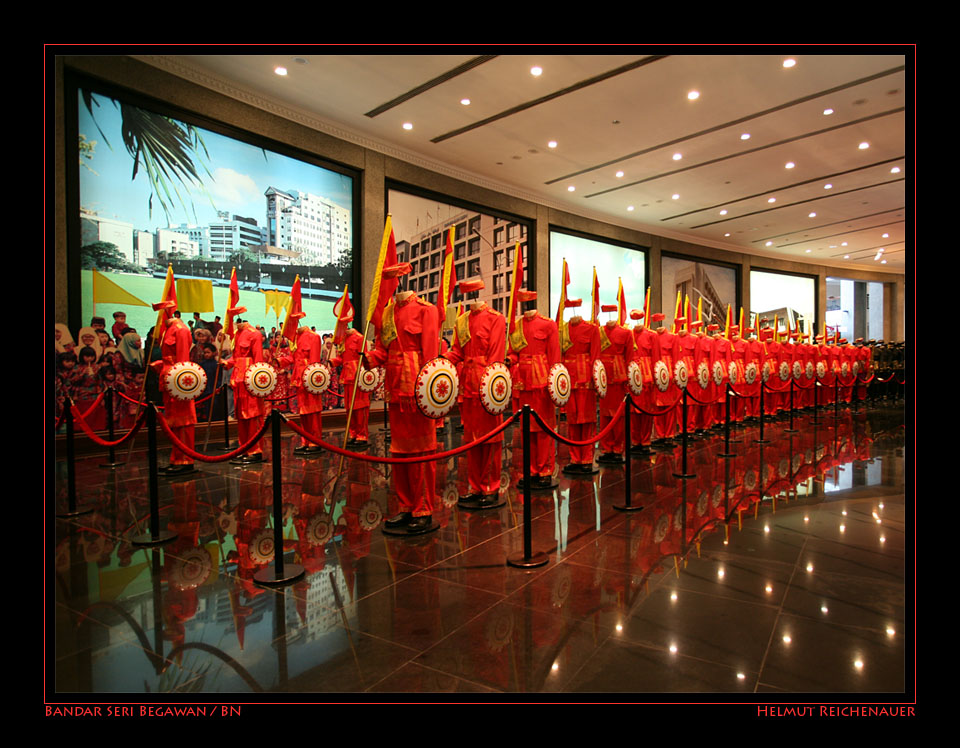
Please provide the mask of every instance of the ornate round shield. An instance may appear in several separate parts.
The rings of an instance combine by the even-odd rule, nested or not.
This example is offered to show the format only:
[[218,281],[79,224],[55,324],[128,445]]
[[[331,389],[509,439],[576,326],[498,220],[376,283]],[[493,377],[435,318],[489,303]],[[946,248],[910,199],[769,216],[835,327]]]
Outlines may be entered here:
[[656,521],[654,536],[654,541],[658,543],[662,542],[666,537],[670,528],[670,514],[662,514]]
[[805,374],[808,379],[812,379],[814,375],[814,366],[812,362],[807,362],[805,366]]
[[684,359],[680,359],[675,363],[674,370],[674,378],[678,387],[685,389],[687,385],[689,372],[688,373],[688,368]]
[[661,392],[666,392],[669,387],[671,376],[668,366],[664,361],[658,360],[654,367],[654,380],[657,387]]
[[363,369],[359,372],[357,385],[360,390],[364,392],[372,392],[377,387],[379,379],[378,373],[379,369]]
[[249,545],[248,552],[251,561],[258,564],[266,563],[272,560],[274,556],[274,535],[273,530],[267,529],[260,529],[254,536]]
[[512,394],[512,380],[507,366],[499,361],[486,367],[480,379],[480,396],[481,404],[487,412],[493,415],[501,415],[510,403]]
[[816,369],[817,377],[823,379],[826,375],[827,370],[825,362],[819,361],[816,365]]
[[171,569],[170,582],[177,590],[187,590],[194,589],[204,583],[209,576],[212,566],[210,555],[204,549],[194,548],[186,551],[183,556],[175,561]]
[[779,376],[781,380],[785,382],[789,380],[790,376],[790,366],[786,361],[782,361],[779,366]]
[[375,500],[371,499],[363,504],[360,509],[359,516],[359,522],[361,529],[368,531],[372,530],[379,526],[383,516],[383,512],[379,503]]
[[755,470],[750,468],[745,471],[744,480],[744,487],[749,491],[753,490],[757,487],[758,476]]
[[702,517],[707,513],[709,506],[709,497],[707,491],[703,490],[699,494],[696,505],[698,516]]
[[713,375],[714,383],[718,386],[723,385],[724,371],[724,367],[721,361],[714,361],[713,368]]
[[801,362],[795,361],[792,368],[794,378],[799,379],[803,372],[803,366]]
[[425,416],[436,419],[444,417],[452,408],[457,399],[458,389],[458,379],[455,367],[450,361],[439,356],[427,362],[421,369],[416,381],[415,388],[416,401],[419,408]]
[[246,388],[251,395],[261,398],[266,398],[272,393],[276,386],[277,382],[277,375],[275,370],[270,364],[264,363],[257,363],[248,367],[245,373],[244,381]]
[[331,515],[325,511],[312,516],[308,523],[305,534],[309,544],[313,546],[322,546],[326,544],[334,534],[334,528]]
[[206,373],[199,365],[191,362],[181,362],[172,366],[167,373],[165,379],[165,385],[169,394],[176,399],[187,401],[198,397],[205,389],[207,380]]
[[607,376],[604,364],[599,359],[594,361],[592,375],[594,386],[598,394],[602,399],[607,393]]
[[728,371],[730,384],[734,386],[738,384],[737,377],[737,367],[735,362],[730,362],[728,367]]
[[571,392],[571,382],[568,370],[561,362],[553,365],[549,371],[548,376],[548,392],[550,397],[554,404],[561,407],[566,404],[569,399]]
[[723,489],[721,484],[717,484],[713,487],[712,498],[712,503],[714,507],[718,507],[723,498]]
[[746,383],[751,385],[755,383],[758,375],[758,367],[756,363],[751,361],[745,366],[745,379]]
[[456,482],[450,481],[445,485],[442,497],[443,504],[447,507],[452,507],[458,502],[459,494]]
[[841,372],[842,376],[847,377],[849,372],[849,365],[846,361],[841,364]]
[[702,361],[697,365],[697,379],[698,383],[702,389],[706,389],[709,385],[710,381],[710,373],[709,368],[706,362]]
[[643,381],[642,370],[637,361],[631,361],[628,367],[627,373],[628,377],[628,386],[633,395],[640,395],[642,391]]
[[762,380],[765,384],[768,381],[771,374],[771,370],[772,368],[770,362],[764,362],[762,369]]
[[860,367],[860,365],[859,361],[855,361],[852,365],[852,370],[854,375],[858,375]]
[[326,391],[329,386],[331,380],[331,376],[329,368],[326,364],[320,363],[315,363],[310,365],[304,370],[302,379],[304,388],[310,393],[315,395],[319,395]]
[[786,457],[779,459],[777,469],[779,479],[785,478],[789,475],[790,467],[790,461]]

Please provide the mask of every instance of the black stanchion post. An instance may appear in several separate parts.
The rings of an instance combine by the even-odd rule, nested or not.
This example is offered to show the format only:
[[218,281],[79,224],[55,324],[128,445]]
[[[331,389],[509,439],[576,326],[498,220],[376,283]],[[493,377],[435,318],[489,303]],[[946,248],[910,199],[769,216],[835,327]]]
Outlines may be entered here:
[[724,435],[724,451],[717,455],[724,458],[731,458],[735,456],[730,450],[730,387],[727,383],[724,398],[725,412]]
[[524,505],[523,514],[524,519],[523,540],[523,552],[510,555],[507,559],[507,565],[519,568],[535,568],[546,564],[550,558],[544,554],[532,554],[532,529],[531,484],[530,405],[524,405],[522,412],[523,486]]
[[[113,399],[115,395],[114,388],[111,386],[106,389],[104,399],[107,417],[108,441],[113,442],[115,439],[113,415],[114,417],[114,406]],[[107,468],[114,468],[122,465],[125,463],[116,461],[115,448],[111,445],[108,449],[108,462],[100,464],[100,467]]]
[[267,566],[255,573],[254,581],[267,586],[289,584],[303,577],[305,573],[304,567],[298,564],[284,565],[283,554],[282,482],[281,431],[281,413],[275,407],[271,412],[272,460],[273,496],[274,552],[274,567]]
[[92,512],[93,508],[78,509],[76,501],[76,478],[74,442],[73,403],[71,399],[67,397],[63,406],[67,408],[66,417],[66,451],[67,473],[67,495],[68,507],[66,512],[56,512],[55,517],[72,517]]
[[794,428],[794,389],[796,380],[791,374],[790,385],[790,394],[789,423],[788,428],[784,429],[784,433],[797,433],[798,430]]
[[643,509],[643,505],[632,505],[632,468],[630,454],[631,456],[631,411],[633,407],[632,396],[628,393],[625,398],[624,415],[624,452],[625,474],[625,500],[623,504],[614,504],[614,508],[621,511],[635,511]]
[[221,386],[221,390],[223,398],[223,424],[224,438],[223,451],[230,451],[229,419],[228,384],[224,382]]
[[682,404],[681,413],[682,417],[681,448],[681,473],[673,473],[674,477],[686,479],[695,477],[695,474],[688,473],[688,433],[687,429],[688,399],[688,393],[685,386],[682,395]]
[[759,438],[754,440],[754,443],[762,444],[769,443],[769,440],[764,439],[765,415],[764,406],[764,395],[765,383],[761,376],[760,391],[760,396],[759,394],[760,402],[759,406],[760,412],[760,417]]
[[146,406],[148,445],[148,481],[150,512],[150,529],[149,533],[136,536],[131,541],[134,545],[147,546],[163,544],[176,539],[177,535],[171,531],[165,530],[161,531],[159,524],[159,489],[157,455],[156,424],[156,405],[149,402]]

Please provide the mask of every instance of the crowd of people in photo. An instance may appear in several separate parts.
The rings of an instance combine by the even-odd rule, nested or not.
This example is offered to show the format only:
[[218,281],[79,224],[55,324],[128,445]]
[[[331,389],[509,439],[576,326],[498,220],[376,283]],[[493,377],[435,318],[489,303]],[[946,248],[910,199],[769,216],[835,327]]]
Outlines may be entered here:
[[[130,429],[136,420],[138,407],[136,402],[142,398],[158,404],[162,403],[157,377],[146,358],[155,361],[160,359],[160,345],[149,346],[153,328],[143,334],[127,324],[126,313],[117,310],[113,315],[113,325],[108,330],[106,317],[95,316],[74,337],[65,323],[55,324],[55,414],[59,418],[68,395],[80,411],[86,413],[101,394],[110,387],[116,393],[111,402],[114,429]],[[200,313],[194,313],[186,321],[194,339],[189,358],[204,370],[207,376],[206,389],[198,400],[198,417],[207,420],[212,405],[214,418],[223,418],[222,398],[208,399],[217,385],[218,362],[229,361],[232,351],[231,338],[225,334],[220,315],[211,321],[202,319]],[[269,329],[256,325],[263,339],[263,356],[278,372],[277,386],[268,404],[284,412],[297,412],[296,389],[290,382],[290,366],[283,363],[289,359],[289,344],[276,326]],[[340,377],[342,366],[331,366],[331,383],[324,395],[323,410],[344,408],[344,395]],[[87,424],[95,430],[107,429],[107,412],[105,406],[92,409],[86,417]],[[219,385],[229,381],[229,372],[220,367]],[[323,333],[322,340],[332,348],[332,333]],[[228,389],[228,413],[232,408],[232,393]]]

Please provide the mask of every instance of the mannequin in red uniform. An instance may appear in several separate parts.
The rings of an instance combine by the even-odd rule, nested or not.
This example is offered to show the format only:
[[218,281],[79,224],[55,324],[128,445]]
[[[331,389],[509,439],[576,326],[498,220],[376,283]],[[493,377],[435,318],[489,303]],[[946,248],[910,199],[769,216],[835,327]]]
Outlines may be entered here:
[[[675,320],[677,327],[677,336],[680,349],[680,356],[686,364],[688,379],[688,388],[692,382],[696,388],[690,391],[699,395],[699,387],[696,383],[696,354],[697,338],[690,332],[691,326],[684,316]],[[698,417],[699,405],[689,396],[687,402],[687,420],[684,429],[689,433],[695,431]],[[683,408],[681,402],[678,406],[677,415],[682,427]]]
[[[369,421],[370,393],[362,390],[356,386],[356,379],[358,374],[360,358],[365,349],[365,340],[362,334],[353,328],[348,328],[340,347],[340,353],[329,361],[332,367],[343,366],[341,380],[343,384],[345,402],[348,412],[353,399],[353,409],[351,415],[346,446],[355,449],[363,449],[369,446]],[[327,343],[332,349],[334,343]]]
[[[556,429],[555,407],[548,393],[548,376],[550,368],[561,361],[558,329],[555,322],[539,314],[534,307],[527,310],[517,323],[515,331],[511,338],[511,352],[508,356],[508,364],[518,363],[517,374],[513,381],[514,391],[518,393],[519,406],[530,405],[550,428]],[[543,432],[536,420],[531,418],[531,488],[549,488],[552,484],[552,478],[555,466],[555,450],[552,438]],[[530,304],[536,300],[536,292],[520,290],[517,295],[520,302]]]
[[664,413],[655,416],[655,423],[658,439],[669,439],[675,435],[677,426],[677,406],[681,393],[675,381],[674,374],[674,366],[680,355],[680,349],[677,337],[662,324],[666,316],[662,313],[652,314],[652,321],[662,323],[656,330],[658,338],[659,360],[665,364],[669,373],[669,384],[667,390],[662,392],[657,388],[655,392],[656,404],[658,408],[672,406]]
[[734,365],[736,382],[730,382],[738,396],[731,399],[731,421],[735,423],[742,423],[744,419],[746,408],[745,372],[748,353],[748,343],[741,338],[739,326],[733,326],[731,330],[732,355],[731,360]]
[[[230,383],[234,390],[235,413],[238,424],[238,440],[243,445],[252,438],[262,427],[265,411],[264,399],[253,396],[247,389],[244,380],[247,369],[254,364],[263,362],[263,337],[250,323],[241,321],[238,325],[232,357],[223,363],[225,368],[232,368]],[[242,456],[232,461],[237,464],[245,464],[263,461],[262,440],[256,443]]]
[[[482,280],[460,281],[461,294],[473,294],[473,301],[469,311],[457,318],[452,348],[443,355],[455,364],[461,364],[460,372],[460,412],[464,429],[463,442],[472,442],[502,424],[502,416],[489,414],[480,401],[480,381],[487,366],[502,362],[505,356],[506,328],[504,316],[476,298],[476,294],[485,287]],[[468,469],[469,495],[463,500],[477,502],[480,508],[496,505],[499,496],[501,460],[503,436],[503,432],[468,451]]]
[[[600,355],[600,327],[596,324],[585,320],[576,313],[566,324],[569,340],[563,341],[567,348],[563,352],[563,362],[569,371],[572,389],[570,399],[565,407],[569,438],[578,441],[586,440],[595,433],[596,417],[596,393],[592,380],[593,365]],[[570,462],[562,471],[568,474],[590,474],[593,469],[593,443],[585,446],[570,446]],[[582,303],[582,299],[567,299],[564,307],[577,309]]]
[[[192,449],[194,445],[194,433],[197,420],[194,400],[179,400],[168,393],[165,383],[165,378],[170,369],[177,363],[190,361],[190,350],[192,343],[192,335],[186,324],[180,318],[172,317],[166,321],[166,326],[161,343],[161,360],[151,364],[159,373],[159,379],[163,396],[164,418],[177,438]],[[171,450],[170,465],[160,469],[162,473],[168,476],[192,472],[194,468],[194,460],[175,446]]]
[[[386,365],[386,387],[390,404],[392,437],[390,454],[403,457],[428,456],[436,451],[436,428],[433,420],[423,415],[416,404],[415,393],[416,379],[423,365],[438,356],[440,320],[437,308],[416,296],[412,291],[398,291],[384,311],[375,350],[364,356],[367,368]],[[419,534],[436,529],[432,517],[436,503],[435,491],[436,467],[433,461],[414,462],[393,465],[393,475],[400,511],[385,522],[386,527],[392,529],[406,528],[409,534]],[[401,263],[384,269],[384,278],[397,277],[410,272],[410,263]]]
[[[632,331],[634,339],[634,359],[641,368],[642,386],[641,394],[633,397],[635,403],[645,411],[651,412],[656,408],[655,385],[653,381],[653,364],[659,357],[659,343],[657,335],[644,324],[645,313],[640,310],[631,310],[630,318],[636,321]],[[631,414],[631,440],[639,453],[649,453],[654,420],[653,416],[633,410]]]
[[[607,382],[607,392],[600,402],[599,430],[603,430],[610,422],[624,400],[626,394],[627,368],[633,358],[634,342],[632,332],[612,318],[600,329],[600,359],[606,368]],[[619,419],[610,432],[601,439],[598,462],[610,464],[623,463],[624,434],[623,421]],[[601,311],[611,313],[618,312],[618,305],[602,305]]]
[[758,419],[760,414],[760,390],[762,382],[762,367],[764,356],[763,346],[756,334],[755,328],[749,326],[745,331],[748,337],[746,341],[746,365],[753,364],[756,372],[756,378],[752,384],[746,384],[744,388],[744,394],[747,395],[745,406],[747,416],[752,420]]
[[[307,326],[300,326],[297,332],[296,350],[293,355],[293,366],[292,381],[298,388],[298,408],[300,416],[300,426],[318,442],[322,436],[322,414],[323,394],[311,394],[303,385],[303,373],[307,367],[322,360],[322,342],[320,336]],[[321,453],[321,448],[301,437],[301,445],[293,450],[295,454],[306,455]]]

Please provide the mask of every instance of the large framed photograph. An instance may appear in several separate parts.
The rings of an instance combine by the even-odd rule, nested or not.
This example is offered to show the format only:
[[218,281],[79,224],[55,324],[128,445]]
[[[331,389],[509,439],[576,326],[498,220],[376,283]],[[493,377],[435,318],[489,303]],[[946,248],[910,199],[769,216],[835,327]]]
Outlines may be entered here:
[[[441,284],[445,253],[450,227],[454,230],[452,243],[453,255],[454,284],[466,279],[483,281],[485,286],[478,297],[496,311],[508,316],[510,293],[515,264],[515,251],[519,242],[524,272],[523,287],[532,289],[528,282],[535,277],[535,252],[528,252],[530,227],[524,220],[473,206],[448,202],[446,198],[405,186],[393,185],[388,190],[388,211],[391,215],[399,262],[410,262],[413,270],[401,280],[401,289],[414,291],[427,302],[436,304]],[[445,320],[446,327],[452,327],[459,303],[465,299],[457,284],[453,286]]]
[[[570,282],[567,288],[567,297],[584,299],[579,314],[589,320],[594,268],[598,279],[600,304],[616,304],[619,283],[622,279],[628,314],[630,309],[643,307],[647,284],[647,254],[644,249],[633,245],[615,243],[607,240],[552,227],[550,233],[550,315],[555,316],[559,303],[563,280],[562,273],[563,261],[567,260]],[[601,314],[600,320],[605,321],[606,317]]]
[[77,143],[77,155],[70,159],[73,189],[68,189],[68,210],[74,215],[68,242],[71,279],[70,327],[86,326],[94,316],[105,318],[109,329],[115,311],[126,314],[126,324],[144,335],[157,319],[149,305],[160,300],[168,265],[179,281],[198,280],[194,287],[213,291],[179,299],[182,318],[192,321],[195,312],[206,322],[225,316],[231,270],[236,269],[245,319],[268,330],[281,325],[295,277],[300,275],[305,323],[324,331],[334,329],[333,304],[349,282],[355,308],[360,304],[355,247],[359,247],[358,173],[316,157],[91,80],[72,76],[68,77],[68,142]]
[[778,331],[782,333],[799,328],[805,333],[813,332],[816,319],[816,277],[759,270],[750,270],[750,301],[753,320],[766,318],[772,321],[776,316]]
[[682,300],[690,299],[691,315],[695,318],[698,305],[702,303],[704,331],[709,324],[718,324],[723,330],[727,305],[733,309],[735,319],[739,312],[737,288],[737,269],[732,266],[706,262],[685,257],[663,255],[661,262],[662,275],[661,279],[662,289],[663,311],[666,316],[665,324],[670,325],[673,321],[678,291]]

